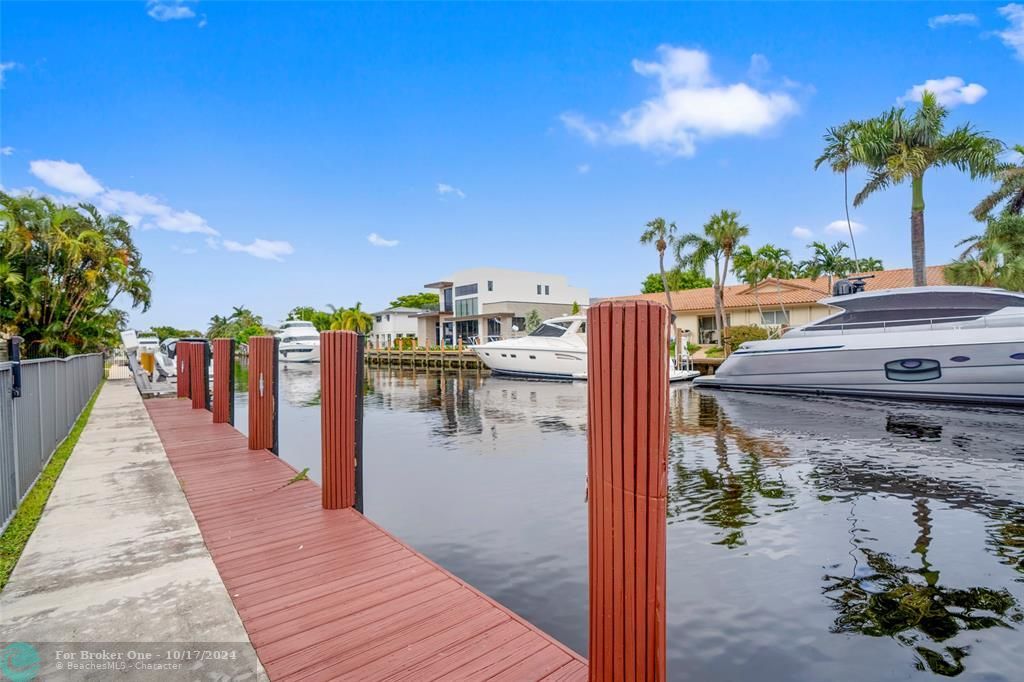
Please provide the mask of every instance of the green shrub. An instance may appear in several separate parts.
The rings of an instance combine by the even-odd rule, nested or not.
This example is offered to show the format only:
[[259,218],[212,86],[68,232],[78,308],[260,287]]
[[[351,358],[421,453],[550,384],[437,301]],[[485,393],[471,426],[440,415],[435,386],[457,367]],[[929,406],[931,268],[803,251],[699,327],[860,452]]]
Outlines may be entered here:
[[769,336],[769,330],[763,327],[752,325],[742,325],[730,328],[728,335],[733,348],[737,348],[744,343],[749,341],[766,340]]

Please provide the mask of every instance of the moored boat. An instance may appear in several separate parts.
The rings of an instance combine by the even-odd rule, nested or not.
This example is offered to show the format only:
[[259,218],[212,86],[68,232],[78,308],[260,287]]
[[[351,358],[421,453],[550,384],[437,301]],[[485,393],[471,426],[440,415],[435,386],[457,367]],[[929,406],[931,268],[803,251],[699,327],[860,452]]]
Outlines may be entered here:
[[313,323],[300,320],[288,320],[282,324],[275,336],[280,340],[278,348],[279,359],[283,362],[298,362],[307,363],[320,361],[320,337]]
[[777,340],[745,342],[726,359],[713,376],[699,377],[694,384],[701,387],[991,403],[1024,404],[1024,294],[981,287],[935,286],[863,292],[862,282],[837,281],[833,296],[819,302],[837,308],[833,315],[789,331]]
[[[485,365],[493,372],[506,375],[545,379],[582,380],[587,379],[587,354],[586,317],[582,315],[572,315],[545,320],[527,336],[469,346]],[[692,379],[699,375],[690,364],[688,355],[684,355],[684,361],[678,368],[672,360],[667,369],[670,381],[680,381]]]

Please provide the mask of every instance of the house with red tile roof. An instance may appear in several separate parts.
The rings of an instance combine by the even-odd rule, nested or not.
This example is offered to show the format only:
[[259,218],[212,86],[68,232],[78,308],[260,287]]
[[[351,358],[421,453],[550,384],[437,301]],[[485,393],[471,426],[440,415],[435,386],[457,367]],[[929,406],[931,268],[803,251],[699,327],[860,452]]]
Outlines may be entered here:
[[[831,295],[829,280],[826,276],[813,280],[808,278],[792,279],[767,279],[754,285],[743,284],[727,285],[722,292],[729,326],[758,325],[771,327],[803,325],[832,314],[837,311],[817,301]],[[676,326],[683,331],[690,342],[704,344],[715,343],[713,289],[709,287],[671,292],[673,312],[676,316]],[[912,269],[900,269],[860,273],[856,276],[865,277],[866,291],[912,287],[913,283]],[[944,266],[929,266],[927,270],[927,285],[945,285]],[[601,300],[648,300],[666,303],[664,293],[611,297]]]

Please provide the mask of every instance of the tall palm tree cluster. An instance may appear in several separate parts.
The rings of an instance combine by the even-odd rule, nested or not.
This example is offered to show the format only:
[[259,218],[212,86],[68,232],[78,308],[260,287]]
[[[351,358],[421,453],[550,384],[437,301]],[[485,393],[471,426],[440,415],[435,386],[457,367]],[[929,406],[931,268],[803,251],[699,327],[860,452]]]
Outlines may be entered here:
[[[671,291],[679,288],[670,286],[673,273],[696,273],[700,276],[690,279],[694,287],[704,286],[702,273],[711,267],[716,337],[721,340],[728,325],[724,302],[725,281],[731,271],[739,281],[752,286],[766,280],[778,280],[798,277],[814,279],[827,275],[830,289],[834,277],[844,277],[853,273],[883,270],[883,263],[872,256],[859,259],[846,256],[847,243],[841,241],[831,246],[821,242],[813,242],[807,246],[813,251],[811,257],[803,261],[794,261],[789,250],[769,243],[755,249],[741,242],[750,234],[749,227],[741,223],[739,211],[721,210],[710,217],[700,232],[677,235],[675,223],[668,223],[660,217],[648,222],[640,240],[644,244],[654,244],[659,255],[659,269],[667,303],[672,311]],[[675,256],[675,266],[667,271],[663,260],[669,250]],[[753,299],[761,313],[761,303],[756,288]],[[781,285],[776,284],[776,291],[781,294]],[[781,296],[776,296],[784,311]]]
[[[911,189],[911,252],[915,286],[926,286],[924,177],[933,168],[951,167],[966,173],[972,178],[993,178],[1000,184],[971,211],[975,219],[989,223],[985,235],[964,240],[971,244],[958,261],[946,268],[947,279],[956,284],[992,285],[1020,287],[1020,271],[1024,264],[1024,252],[1011,249],[1021,241],[1006,238],[1007,233],[1021,228],[1011,219],[1004,224],[997,224],[1008,217],[1020,216],[1024,208],[1024,145],[1013,147],[1017,160],[1009,162],[1000,159],[1006,147],[1003,143],[968,124],[946,131],[947,109],[938,103],[933,92],[924,92],[918,110],[909,114],[904,107],[893,108],[874,118],[848,122],[826,131],[824,152],[816,159],[815,169],[824,165],[843,175],[849,233],[853,244],[853,225],[849,218],[848,172],[857,166],[867,171],[868,180],[852,201],[858,207],[873,194],[894,185],[909,184]],[[1003,209],[998,216],[994,214],[1001,204]]]
[[27,357],[58,356],[103,350],[118,344],[118,332],[126,321],[126,312],[113,306],[118,303],[147,310],[151,302],[150,271],[143,267],[141,256],[132,239],[130,224],[120,216],[103,214],[90,204],[64,205],[45,197],[14,196],[0,191],[0,331],[25,338],[24,351]]

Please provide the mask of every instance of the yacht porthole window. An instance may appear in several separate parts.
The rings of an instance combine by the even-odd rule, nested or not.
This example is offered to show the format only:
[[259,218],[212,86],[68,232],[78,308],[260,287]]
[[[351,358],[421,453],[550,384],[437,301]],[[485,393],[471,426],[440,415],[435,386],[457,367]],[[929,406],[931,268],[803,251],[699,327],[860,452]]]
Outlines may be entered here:
[[1016,360],[1024,360],[1024,353],[1017,353],[1010,355],[1010,358]]
[[959,356],[953,356],[950,361],[957,362],[965,362],[971,359],[967,356],[957,355]]

